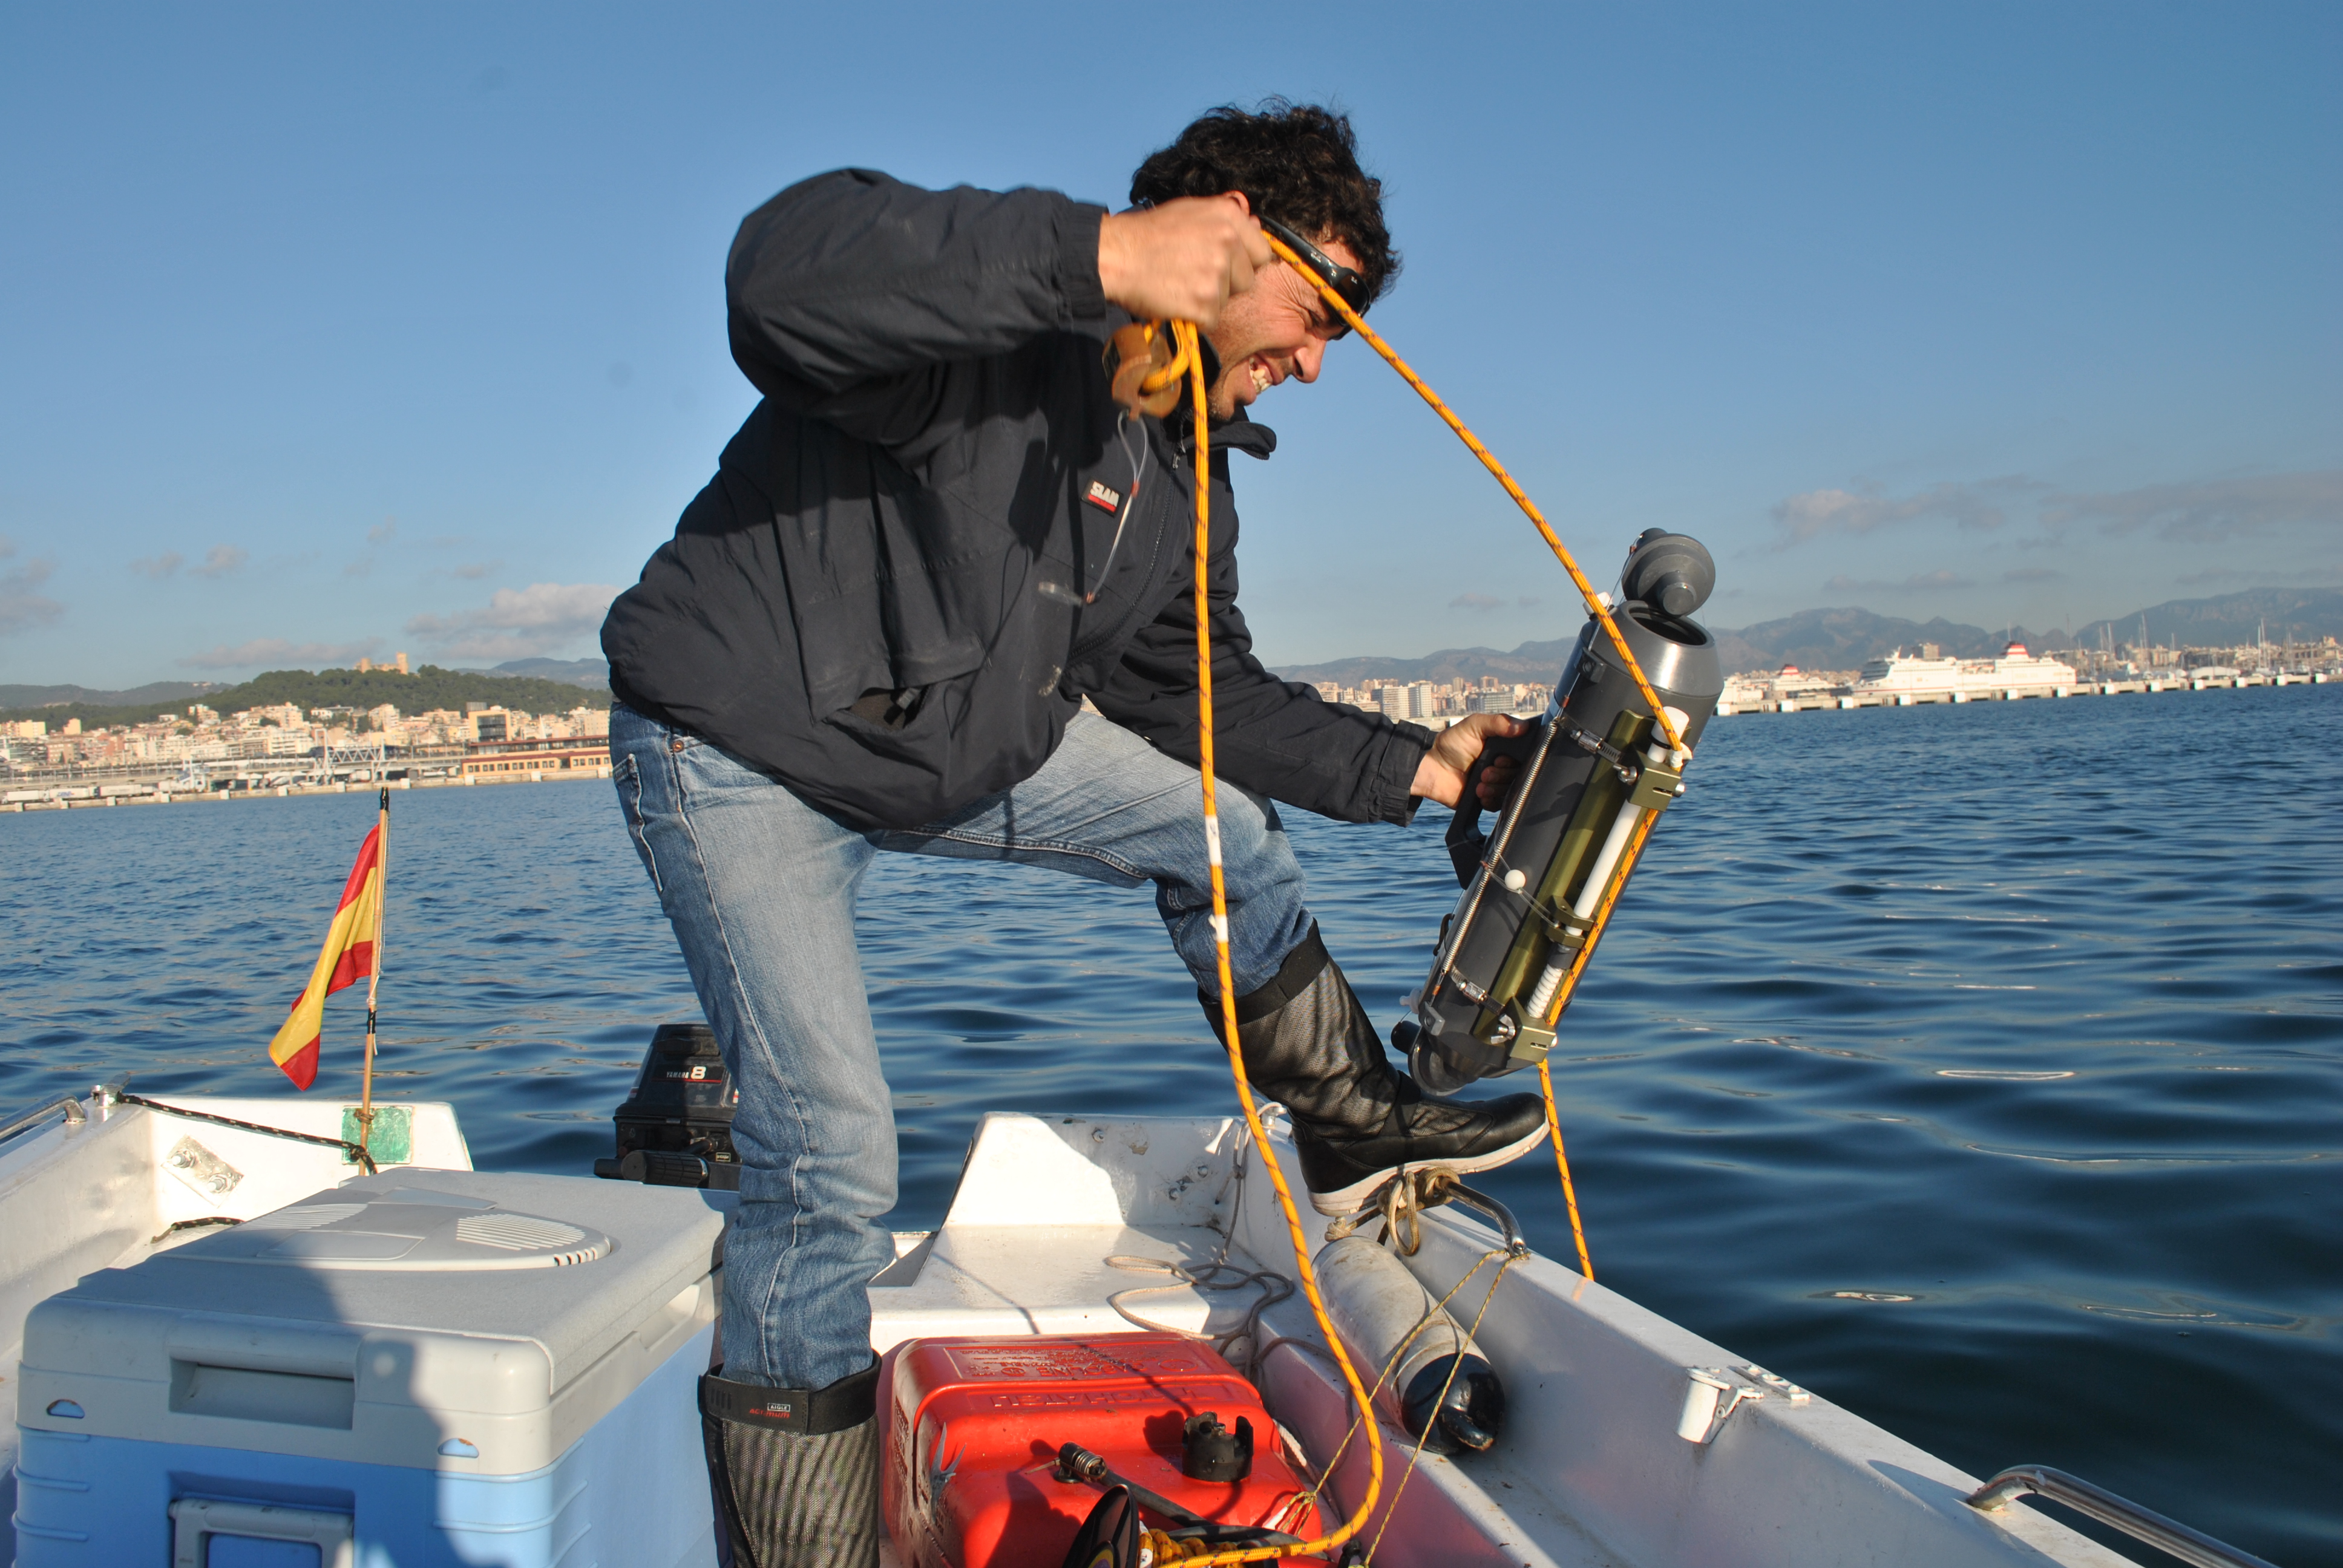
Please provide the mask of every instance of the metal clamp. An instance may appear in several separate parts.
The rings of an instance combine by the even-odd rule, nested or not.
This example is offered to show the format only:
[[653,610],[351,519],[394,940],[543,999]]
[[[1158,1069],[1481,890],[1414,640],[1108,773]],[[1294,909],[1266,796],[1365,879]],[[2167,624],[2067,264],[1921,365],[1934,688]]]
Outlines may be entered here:
[[1965,1500],[1971,1506],[1984,1513],[1998,1512],[2020,1495],[2029,1493],[2047,1497],[2199,1568],[2275,1568],[2270,1563],[2064,1472],[2037,1464],[2006,1469]]
[[1681,768],[1656,761],[1646,761],[1638,778],[1627,781],[1632,785],[1626,804],[1646,810],[1655,812],[1663,810],[1684,791]]
[[1581,725],[1565,709],[1557,714],[1555,722],[1558,731],[1586,753],[1599,757],[1613,769],[1624,784],[1634,785],[1644,765],[1637,759],[1623,751],[1600,734]]

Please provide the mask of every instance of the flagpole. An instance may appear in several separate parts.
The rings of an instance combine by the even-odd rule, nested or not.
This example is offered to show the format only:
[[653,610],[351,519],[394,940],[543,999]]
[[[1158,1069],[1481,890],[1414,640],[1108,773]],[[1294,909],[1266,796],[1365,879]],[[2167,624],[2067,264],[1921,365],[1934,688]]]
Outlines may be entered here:
[[386,785],[378,790],[378,804],[377,888],[371,967],[368,978],[367,1025],[362,1073],[362,1098],[357,1118],[360,1146],[371,1152],[370,1139],[373,1118],[372,1086],[377,1042],[377,1000],[383,963],[388,855],[388,790]]

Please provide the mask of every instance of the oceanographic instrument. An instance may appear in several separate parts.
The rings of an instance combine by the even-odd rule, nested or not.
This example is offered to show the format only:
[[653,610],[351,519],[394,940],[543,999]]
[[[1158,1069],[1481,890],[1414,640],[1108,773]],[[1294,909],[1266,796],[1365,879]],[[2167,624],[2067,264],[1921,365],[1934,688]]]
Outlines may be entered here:
[[1464,892],[1442,927],[1432,970],[1394,1036],[1420,1085],[1435,1094],[1543,1061],[1600,929],[1656,819],[1683,790],[1682,771],[1723,688],[1715,640],[1690,618],[1714,589],[1715,568],[1707,550],[1690,537],[1647,529],[1630,548],[1611,614],[1682,744],[1670,746],[1638,682],[1591,614],[1563,670],[1545,714],[1525,735],[1493,745],[1483,759],[1508,753],[1521,759],[1520,774],[1493,833],[1481,833],[1476,776],[1467,779],[1446,843]]

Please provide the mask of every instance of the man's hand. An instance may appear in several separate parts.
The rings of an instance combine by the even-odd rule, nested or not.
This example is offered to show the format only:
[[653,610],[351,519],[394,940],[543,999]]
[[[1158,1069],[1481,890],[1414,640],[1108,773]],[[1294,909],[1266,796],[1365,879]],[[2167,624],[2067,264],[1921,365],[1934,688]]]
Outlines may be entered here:
[[[1475,714],[1463,719],[1439,733],[1420,764],[1411,786],[1411,795],[1453,807],[1458,805],[1466,774],[1482,753],[1491,736],[1510,737],[1523,733],[1527,727],[1521,719],[1503,714]],[[1502,806],[1519,769],[1518,760],[1510,757],[1493,758],[1480,778],[1477,792],[1479,805],[1487,809]]]
[[1101,219],[1098,264],[1104,297],[1141,320],[1182,319],[1208,329],[1217,325],[1228,297],[1252,288],[1256,269],[1269,265],[1274,256],[1241,192],[1214,196],[1179,198],[1151,208],[1110,215]]

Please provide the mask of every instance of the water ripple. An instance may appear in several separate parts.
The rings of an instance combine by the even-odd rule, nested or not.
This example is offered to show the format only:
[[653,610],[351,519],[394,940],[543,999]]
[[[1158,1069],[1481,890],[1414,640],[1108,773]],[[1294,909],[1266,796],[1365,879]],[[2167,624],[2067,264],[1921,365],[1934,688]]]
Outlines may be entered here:
[[[2343,1568],[2343,769],[2334,745],[2343,693],[2327,688],[1733,719],[1716,723],[1567,1020],[1555,1069],[1593,1257],[1604,1282],[1980,1473],[2028,1461],[2074,1470],[2295,1568]],[[606,789],[563,783],[397,796],[383,1070],[388,1093],[454,1101],[482,1167],[578,1171],[600,1152],[649,1030],[698,1010]],[[21,1104],[130,1067],[148,1091],[285,1092],[262,1050],[306,973],[372,800],[355,796],[0,817],[0,1104]],[[1146,898],[1018,869],[882,858],[866,885],[863,962],[898,1107],[904,1228],[936,1221],[980,1110],[1225,1111],[1228,1078]],[[1436,809],[1404,832],[1288,817],[1328,941],[1380,1020],[1417,983],[1453,890]],[[1549,1254],[1570,1251],[1551,1163],[1542,1154],[1488,1179]],[[329,1005],[324,1082],[339,1093],[354,1080],[361,1006],[347,993]]]

